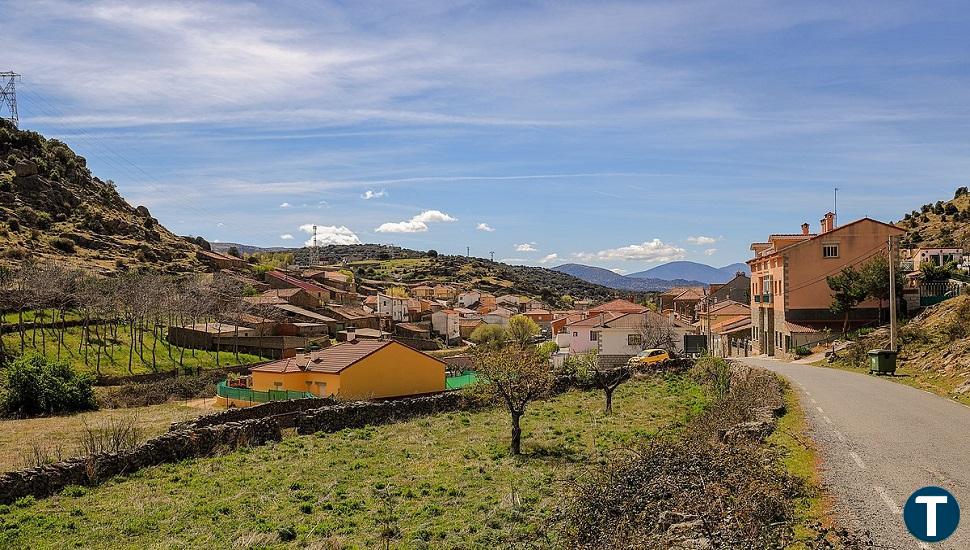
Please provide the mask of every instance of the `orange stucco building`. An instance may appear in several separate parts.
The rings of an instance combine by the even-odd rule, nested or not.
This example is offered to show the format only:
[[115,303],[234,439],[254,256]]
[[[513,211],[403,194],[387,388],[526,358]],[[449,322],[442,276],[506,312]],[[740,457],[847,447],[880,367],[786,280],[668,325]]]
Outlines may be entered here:
[[[751,269],[751,297],[752,338],[756,352],[772,355],[792,352],[795,347],[812,341],[813,333],[826,328],[841,329],[843,319],[830,311],[833,295],[826,278],[839,272],[843,267],[860,265],[879,253],[887,254],[889,237],[905,233],[899,228],[867,217],[837,228],[834,215],[830,211],[822,219],[819,233],[810,233],[808,224],[803,224],[801,234],[770,234],[768,241],[751,244],[755,257],[747,262]],[[860,304],[850,315],[850,323],[856,326],[878,320],[878,303],[871,300]]]
[[435,393],[445,390],[445,363],[426,354],[395,341],[387,340],[362,340],[358,339],[321,350],[251,368],[252,389],[256,391],[285,390],[310,393],[322,397],[334,395],[349,399],[364,399],[394,397]]

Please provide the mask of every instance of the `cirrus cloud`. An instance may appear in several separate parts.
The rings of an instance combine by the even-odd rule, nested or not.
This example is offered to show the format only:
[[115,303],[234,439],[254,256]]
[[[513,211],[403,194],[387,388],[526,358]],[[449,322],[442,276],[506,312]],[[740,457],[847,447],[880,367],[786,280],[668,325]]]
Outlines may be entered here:
[[428,231],[428,224],[440,222],[454,222],[458,219],[446,213],[436,210],[427,210],[406,221],[396,222],[389,222],[382,224],[374,230],[377,232],[384,233],[415,233]]
[[540,265],[541,264],[546,264],[555,261],[559,259],[559,255],[556,253],[552,253],[545,256],[539,260]]
[[713,244],[721,238],[717,238],[705,236],[691,236],[687,237],[686,241],[692,244],[699,245],[708,245]]
[[364,192],[361,196],[364,200],[377,199],[386,196],[386,190],[382,189],[376,192],[372,190],[368,190]]
[[[344,245],[361,244],[359,237],[351,230],[345,226],[336,226],[316,225],[317,245]],[[303,245],[312,247],[313,243],[314,224],[305,224],[300,226],[300,231],[307,233],[312,236]]]
[[717,249],[715,248],[705,249],[704,254],[706,256],[710,256],[714,255],[717,251]]
[[685,249],[665,243],[656,238],[652,240],[611,249],[602,250],[597,252],[582,252],[574,254],[578,258],[584,260],[616,261],[618,260],[629,261],[665,262],[683,259],[687,253]]

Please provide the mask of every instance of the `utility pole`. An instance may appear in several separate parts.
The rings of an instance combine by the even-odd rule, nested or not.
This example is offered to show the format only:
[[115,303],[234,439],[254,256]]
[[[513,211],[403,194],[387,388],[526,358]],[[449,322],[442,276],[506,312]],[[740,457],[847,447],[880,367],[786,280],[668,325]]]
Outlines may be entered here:
[[889,254],[890,300],[890,350],[894,352],[897,351],[897,318],[896,311],[897,307],[896,300],[896,286],[894,258],[893,250],[894,248],[894,239],[890,235],[888,244]]
[[10,121],[15,127],[19,127],[19,119],[17,106],[15,82],[20,79],[20,75],[11,71],[6,72],[0,72],[0,103],[6,105],[9,116],[0,116],[0,118]]
[[494,263],[494,256],[495,252],[493,251],[492,251],[489,252],[491,261],[492,262]]
[[468,246],[466,246],[466,257],[470,257],[470,247]]
[[319,261],[319,256],[317,234],[317,225],[313,224],[313,235],[312,248],[310,252],[309,259],[309,265],[312,266],[316,265]]

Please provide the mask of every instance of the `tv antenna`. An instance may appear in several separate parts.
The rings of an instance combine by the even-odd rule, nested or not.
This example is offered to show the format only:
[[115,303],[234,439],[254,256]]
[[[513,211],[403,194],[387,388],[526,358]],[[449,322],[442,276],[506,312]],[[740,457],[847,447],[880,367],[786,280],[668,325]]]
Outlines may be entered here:
[[[0,103],[6,106],[10,116],[0,116],[0,118],[10,121],[15,127],[19,127],[19,120],[17,108],[16,93],[15,82],[20,79],[20,75],[11,71],[0,72]],[[4,114],[0,111],[0,115]]]

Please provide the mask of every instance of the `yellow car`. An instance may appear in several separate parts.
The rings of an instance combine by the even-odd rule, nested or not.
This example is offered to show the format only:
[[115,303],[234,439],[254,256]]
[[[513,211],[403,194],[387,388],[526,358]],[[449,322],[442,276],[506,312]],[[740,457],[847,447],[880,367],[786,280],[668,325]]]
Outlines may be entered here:
[[660,349],[647,349],[630,359],[630,363],[636,365],[646,365],[661,362],[670,359],[670,356],[666,350]]

